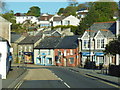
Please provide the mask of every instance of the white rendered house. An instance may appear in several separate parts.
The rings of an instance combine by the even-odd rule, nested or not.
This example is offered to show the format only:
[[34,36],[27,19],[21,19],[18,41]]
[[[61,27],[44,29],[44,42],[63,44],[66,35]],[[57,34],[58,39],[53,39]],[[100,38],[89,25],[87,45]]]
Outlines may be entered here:
[[0,40],[0,74],[2,77],[2,79],[6,79],[7,73],[9,72],[10,68],[11,61],[10,56],[10,46],[8,42],[9,41],[4,40]]
[[22,24],[24,21],[29,20],[33,23],[38,23],[38,21],[37,17],[33,16],[16,16],[16,23],[20,24],[18,23]]
[[80,19],[79,19],[76,17],[71,15],[67,17],[62,20],[62,25],[71,25],[75,26],[79,25]]

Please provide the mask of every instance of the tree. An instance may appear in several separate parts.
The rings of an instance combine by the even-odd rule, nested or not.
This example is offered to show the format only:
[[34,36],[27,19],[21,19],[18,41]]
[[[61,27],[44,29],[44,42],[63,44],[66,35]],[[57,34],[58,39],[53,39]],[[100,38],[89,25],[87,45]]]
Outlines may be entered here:
[[83,31],[87,29],[95,22],[100,22],[113,21],[114,19],[113,20],[114,12],[117,11],[118,11],[118,6],[116,2],[92,2],[88,3],[88,5],[89,11],[87,15],[80,23],[78,27],[78,30],[75,32],[78,34],[84,34],[80,32],[85,32]]
[[69,6],[77,6],[78,4],[77,0],[68,0],[69,2]]
[[64,13],[64,8],[60,8],[57,14],[60,15]]
[[2,13],[2,17],[9,21],[10,22],[14,24],[15,23],[16,23],[15,17],[14,16],[14,12],[12,10],[7,12],[3,14]]
[[116,54],[120,54],[120,41],[119,40],[115,40],[108,43],[110,44],[107,44],[105,50],[106,54],[110,54],[108,53],[115,55]]
[[69,6],[67,6],[64,10],[64,11],[63,15],[66,16],[67,16],[71,15],[76,16],[77,7]]
[[40,8],[36,6],[31,7],[30,10],[25,14],[27,15],[36,16],[36,17],[40,16],[40,12],[41,14],[40,9]]

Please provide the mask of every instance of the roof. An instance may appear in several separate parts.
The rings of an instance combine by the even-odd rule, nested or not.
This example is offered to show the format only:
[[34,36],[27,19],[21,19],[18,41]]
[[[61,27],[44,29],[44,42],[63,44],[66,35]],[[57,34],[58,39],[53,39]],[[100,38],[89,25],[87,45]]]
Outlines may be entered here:
[[46,37],[42,40],[41,41],[38,46],[35,47],[35,49],[55,49],[57,45],[58,45],[62,38],[63,37]]
[[74,35],[72,36],[66,36],[64,37],[56,48],[59,49],[74,49],[78,47],[78,39],[79,35]]
[[41,37],[39,36],[28,36],[20,42],[17,44],[33,44],[37,42]]
[[105,29],[110,30],[114,35],[116,32],[116,22],[115,21],[111,21],[109,22],[97,22],[92,25],[89,29],[90,30],[99,31],[97,30]]
[[43,21],[49,21],[49,19],[54,15],[50,15],[46,16],[40,16],[38,19],[38,20]]
[[14,33],[15,32],[11,32],[11,43],[13,43],[21,37],[22,35]]
[[55,17],[54,16],[53,21],[61,21],[62,19],[62,17]]

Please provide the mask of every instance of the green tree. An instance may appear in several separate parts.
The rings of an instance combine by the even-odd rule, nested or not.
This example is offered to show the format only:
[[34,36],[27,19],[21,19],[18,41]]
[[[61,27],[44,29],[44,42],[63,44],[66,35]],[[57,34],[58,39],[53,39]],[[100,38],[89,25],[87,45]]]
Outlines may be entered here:
[[80,23],[77,30],[76,31],[77,34],[83,34],[84,30],[88,29],[94,22],[100,22],[113,21],[114,19],[113,20],[114,12],[117,11],[118,11],[118,4],[115,2],[90,2],[89,4],[88,2],[89,13],[88,14]]
[[77,7],[69,6],[67,6],[64,10],[64,14],[62,15],[67,16],[71,15],[76,16]]
[[111,54],[115,55],[116,54],[120,54],[120,40],[114,40],[108,43],[110,44],[107,44],[105,50],[106,54]]
[[41,14],[40,9],[40,8],[36,6],[31,7],[30,10],[25,14],[27,15],[36,16],[36,17],[40,16],[40,12]]
[[14,12],[12,10],[6,13],[2,14],[2,17],[9,21],[10,22],[14,24],[15,23],[16,23],[15,17],[14,16]]
[[57,14],[60,15],[64,13],[64,8],[60,8]]

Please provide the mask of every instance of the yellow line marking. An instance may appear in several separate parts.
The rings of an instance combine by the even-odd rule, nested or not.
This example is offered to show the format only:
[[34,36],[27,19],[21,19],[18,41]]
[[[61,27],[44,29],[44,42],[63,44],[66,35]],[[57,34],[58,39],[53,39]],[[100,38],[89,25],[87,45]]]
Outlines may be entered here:
[[92,78],[98,80],[98,81],[109,85],[117,88],[120,88],[120,86],[113,84],[106,82],[102,80],[100,80],[96,78],[86,75],[83,75],[90,78]]

